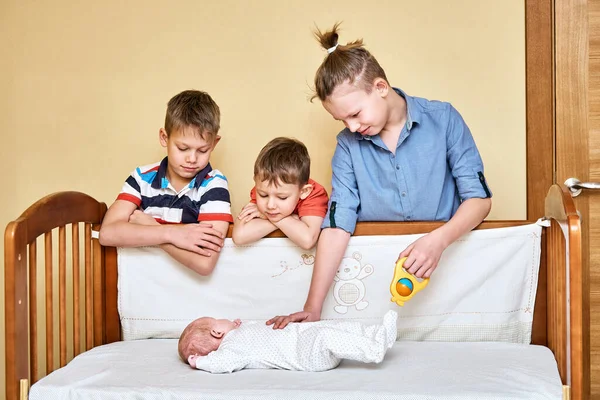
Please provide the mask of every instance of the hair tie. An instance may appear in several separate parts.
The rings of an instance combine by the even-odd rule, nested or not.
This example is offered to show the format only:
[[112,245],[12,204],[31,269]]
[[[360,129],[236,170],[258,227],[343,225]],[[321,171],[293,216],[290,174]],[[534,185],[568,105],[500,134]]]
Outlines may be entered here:
[[335,51],[339,44],[339,43],[334,46],[327,49],[328,54],[330,54],[334,51]]

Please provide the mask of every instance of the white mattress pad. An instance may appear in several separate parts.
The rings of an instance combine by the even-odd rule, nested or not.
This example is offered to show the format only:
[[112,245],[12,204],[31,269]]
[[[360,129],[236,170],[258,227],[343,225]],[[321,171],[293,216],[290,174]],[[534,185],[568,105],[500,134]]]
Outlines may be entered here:
[[113,343],[95,348],[76,357],[67,365],[32,385],[29,400],[92,400],[142,399],[147,400],[242,400],[321,399],[352,400],[387,399],[402,400],[449,399],[497,400],[524,399],[561,399],[562,386],[553,354],[547,347],[523,344],[490,342],[396,342],[381,364],[368,364],[344,361],[338,368],[324,372],[299,372],[280,370],[244,370],[230,374],[213,374],[193,369],[177,357],[177,339],[151,339]]

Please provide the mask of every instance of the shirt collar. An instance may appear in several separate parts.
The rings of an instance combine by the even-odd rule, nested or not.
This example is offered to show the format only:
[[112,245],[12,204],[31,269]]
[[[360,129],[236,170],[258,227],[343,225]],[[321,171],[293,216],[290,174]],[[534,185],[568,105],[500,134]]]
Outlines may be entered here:
[[415,123],[420,123],[421,117],[421,113],[419,107],[416,103],[413,97],[408,95],[402,90],[398,88],[393,88],[396,93],[404,98],[406,102],[407,106],[407,120],[406,125],[409,132]]
[[[155,177],[151,184],[152,188],[157,189],[163,189],[168,187],[169,182],[166,176],[168,165],[168,157],[165,157],[161,162],[159,168]],[[195,177],[191,180],[189,184],[189,188],[193,187],[198,188],[200,187],[204,179],[212,169],[210,162],[206,167],[199,171]]]

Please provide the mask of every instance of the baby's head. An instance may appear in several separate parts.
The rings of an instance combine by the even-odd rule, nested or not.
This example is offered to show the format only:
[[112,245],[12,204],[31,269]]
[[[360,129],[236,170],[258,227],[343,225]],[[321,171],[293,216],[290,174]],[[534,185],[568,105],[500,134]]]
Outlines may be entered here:
[[183,361],[189,363],[190,356],[205,356],[211,352],[217,350],[220,345],[223,338],[227,333],[240,326],[241,322],[239,319],[233,321],[225,319],[217,319],[209,317],[202,317],[193,321],[185,328],[180,337],[178,345],[178,349],[179,355]]
[[306,146],[301,142],[295,139],[283,137],[278,137],[267,143],[259,153],[254,166],[254,178],[256,190],[256,202],[258,210],[270,220],[278,221],[292,214],[296,207],[299,200],[307,197],[311,192],[313,188],[309,183],[310,173],[310,158]]

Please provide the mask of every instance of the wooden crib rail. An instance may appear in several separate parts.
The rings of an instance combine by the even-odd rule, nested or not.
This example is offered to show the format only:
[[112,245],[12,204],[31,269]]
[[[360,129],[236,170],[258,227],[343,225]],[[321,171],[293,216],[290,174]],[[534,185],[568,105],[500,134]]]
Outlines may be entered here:
[[570,194],[566,188],[555,184],[549,189],[545,201],[545,213],[551,224],[547,231],[546,239],[547,259],[547,326],[548,346],[553,352],[556,358],[561,378],[566,388],[570,387],[571,399],[577,400],[588,399],[590,392],[589,326],[589,274],[582,259],[581,221]]
[[[27,387],[29,382],[34,383],[38,378],[38,335],[36,298],[41,295],[45,300],[46,320],[44,337],[46,349],[45,359],[46,373],[50,373],[55,366],[54,343],[54,322],[53,313],[55,302],[53,291],[53,250],[58,247],[58,276],[59,344],[58,348],[59,367],[67,364],[67,349],[66,292],[70,289],[73,295],[73,355],[77,355],[82,344],[80,334],[80,296],[85,296],[85,348],[89,349],[103,340],[104,323],[102,310],[103,294],[103,250],[98,241],[92,239],[92,230],[97,230],[107,209],[106,205],[85,194],[77,192],[60,192],[44,197],[31,206],[16,220],[8,224],[5,233],[5,310],[6,352],[6,400],[18,399],[20,387]],[[37,238],[44,235],[44,258],[45,294],[37,294]],[[71,259],[73,288],[66,287],[67,258],[66,226],[71,224]],[[80,242],[83,240],[85,287],[80,291]],[[53,246],[53,229],[58,229],[58,246]],[[78,230],[81,222],[83,226],[83,234]]]

